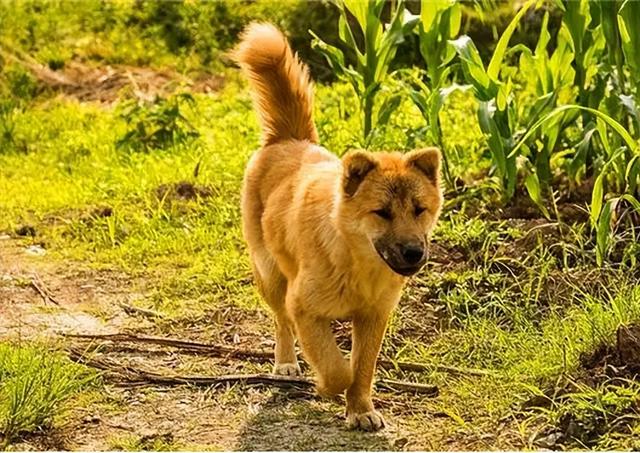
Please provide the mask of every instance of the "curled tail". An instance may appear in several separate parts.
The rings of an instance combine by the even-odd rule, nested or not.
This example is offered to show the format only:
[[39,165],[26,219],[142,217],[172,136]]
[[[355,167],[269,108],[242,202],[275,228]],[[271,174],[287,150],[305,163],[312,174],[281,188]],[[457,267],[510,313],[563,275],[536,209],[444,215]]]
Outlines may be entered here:
[[254,97],[254,103],[259,115],[262,128],[262,140],[264,146],[291,139],[300,140],[307,140],[314,143],[318,143],[318,135],[312,118],[313,104],[312,85],[307,68],[292,51],[284,35],[274,25],[262,23],[252,23],[243,32],[240,43],[234,52],[234,57],[249,79]]

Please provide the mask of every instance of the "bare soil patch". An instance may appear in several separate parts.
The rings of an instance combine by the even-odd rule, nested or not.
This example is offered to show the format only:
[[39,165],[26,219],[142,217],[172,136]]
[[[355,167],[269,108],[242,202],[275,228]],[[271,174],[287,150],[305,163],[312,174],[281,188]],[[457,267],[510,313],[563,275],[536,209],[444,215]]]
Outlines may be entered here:
[[0,55],[25,67],[34,76],[42,90],[48,90],[68,96],[84,102],[89,101],[104,103],[113,103],[122,97],[123,91],[127,91],[131,95],[141,99],[152,100],[158,96],[166,96],[178,90],[188,88],[190,92],[199,92],[206,93],[220,90],[224,84],[224,76],[202,73],[193,78],[188,77],[168,68],[160,69],[122,65],[90,66],[79,61],[68,61],[60,68],[52,69],[46,65],[40,63],[28,55],[19,55],[0,49]]

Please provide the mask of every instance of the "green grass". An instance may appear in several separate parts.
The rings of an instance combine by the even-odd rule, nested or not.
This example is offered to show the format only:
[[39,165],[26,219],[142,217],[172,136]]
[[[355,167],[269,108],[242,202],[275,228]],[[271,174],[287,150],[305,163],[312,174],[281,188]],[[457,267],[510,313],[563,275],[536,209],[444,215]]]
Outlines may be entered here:
[[[35,226],[38,238],[55,258],[82,261],[97,269],[116,269],[157,282],[149,296],[140,302],[169,316],[166,329],[181,319],[204,320],[203,315],[212,308],[230,305],[251,308],[260,304],[252,286],[246,284],[249,268],[239,226],[239,192],[244,164],[257,145],[258,130],[248,94],[242,86],[231,82],[224,91],[211,96],[195,95],[195,106],[180,110],[200,135],[187,143],[168,144],[165,148],[138,152],[115,146],[128,129],[119,109],[58,99],[36,104],[15,114],[15,137],[26,144],[26,152],[11,150],[0,154],[0,192],[6,195],[0,201],[0,230],[11,232],[24,223]],[[513,403],[530,397],[531,388],[544,388],[560,376],[574,373],[579,367],[579,355],[613,339],[618,325],[640,319],[640,290],[611,270],[601,285],[613,284],[605,295],[580,290],[578,281],[554,301],[545,290],[562,273],[572,273],[593,266],[593,259],[574,238],[584,237],[579,227],[552,242],[537,238],[528,248],[512,250],[527,234],[519,224],[464,213],[475,200],[469,199],[456,212],[446,213],[433,238],[442,247],[465,254],[465,263],[460,268],[421,277],[417,292],[429,287],[438,304],[443,308],[448,325],[430,345],[405,338],[390,350],[400,359],[494,370],[502,377],[452,381],[445,375],[433,377],[446,388],[436,408],[481,429],[493,418],[513,414]],[[357,143],[348,88],[339,84],[332,88],[318,86],[318,123],[323,142],[339,155]],[[392,124],[375,139],[376,147],[388,149],[421,146],[419,141],[407,144],[405,131],[420,127],[413,105],[407,104]],[[474,107],[471,100],[462,96],[445,111],[452,128]],[[207,192],[187,201],[170,191],[158,191],[184,180]],[[460,169],[482,167],[482,157],[476,152],[460,157]],[[452,134],[467,149],[479,149],[476,134]],[[571,255],[574,264],[568,266],[557,248]],[[118,446],[137,449],[138,445],[131,438]],[[560,413],[575,402],[566,399],[555,412]],[[596,386],[592,391],[604,397],[610,389]],[[546,414],[547,424],[557,424],[558,415]],[[608,437],[600,443],[609,446],[623,445]],[[10,428],[17,433],[25,428]]]
[[58,421],[68,406],[71,398],[90,388],[96,380],[97,376],[95,372],[84,367],[73,363],[59,353],[48,351],[48,348],[33,344],[24,345],[2,342],[0,346],[0,446],[6,447],[19,436],[44,430],[51,427]]
[[[540,227],[539,223],[500,218],[495,182],[485,177],[491,164],[488,148],[474,119],[478,105],[470,93],[454,93],[441,112],[443,136],[450,154],[452,173],[466,182],[465,192],[447,196],[445,213],[432,239],[446,252],[441,264],[433,264],[414,280],[399,308],[408,312],[394,318],[383,352],[394,359],[491,371],[490,376],[456,375],[437,371],[401,377],[439,384],[441,397],[423,403],[429,414],[445,413],[451,436],[479,435],[501,430],[503,421],[515,438],[508,446],[534,448],[535,433],[566,432],[567,419],[585,428],[562,441],[565,448],[639,448],[632,437],[639,435],[637,382],[589,381],[580,357],[614,341],[618,325],[640,321],[640,287],[635,283],[636,267],[613,262],[597,270],[591,234],[585,224]],[[186,122],[168,125],[169,130],[197,131],[193,138],[144,142],[144,135],[129,135],[129,146],[118,146],[132,129],[131,118],[153,129],[164,119],[166,104],[144,105],[133,115],[123,115],[124,99],[114,105],[91,104],[38,92],[34,79],[16,65],[2,71],[14,96],[4,96],[0,117],[0,233],[13,234],[19,226],[32,225],[37,237],[21,241],[42,243],[54,261],[117,271],[144,281],[150,290],[135,303],[161,312],[166,317],[153,327],[161,333],[173,333],[192,324],[207,332],[213,323],[210,311],[231,307],[234,314],[263,309],[254,289],[248,282],[249,264],[240,228],[239,195],[244,165],[259,144],[257,123],[245,85],[230,71],[224,90],[210,94],[193,94],[194,105],[178,104]],[[8,18],[2,36],[5,45],[14,44],[49,65],[86,58],[94,64],[121,63],[185,69],[202,66],[201,58],[214,55],[229,43],[211,43],[212,49],[195,49],[176,55],[160,37],[164,32],[139,23],[130,30],[124,26],[130,11],[118,4],[78,3],[47,3],[47,18],[34,14],[38,6],[24,2]],[[0,426],[5,444],[33,431],[45,431],[63,417],[70,398],[89,388],[96,375],[37,345],[0,343]],[[362,144],[357,99],[348,84],[317,85],[316,120],[322,144],[338,155]],[[406,150],[428,145],[423,119],[415,106],[405,98],[389,124],[373,132],[371,149]],[[143,438],[133,435],[114,438],[109,447],[128,450],[177,448],[170,438]],[[428,304],[439,323],[428,340],[418,340],[402,321],[408,317],[419,329],[436,324],[422,317]],[[523,410],[522,403],[551,389],[562,390],[547,407]],[[200,195],[185,200],[174,189],[182,182],[190,183]],[[70,27],[59,29],[51,24],[71,13]],[[426,421],[415,415],[399,414],[408,419],[422,430]],[[299,418],[306,421],[308,406],[300,402]],[[105,20],[105,8],[116,11],[112,22]],[[136,15],[147,20],[154,11],[145,9]],[[78,22],[76,15],[87,15],[86,23]],[[33,21],[33,32],[22,25]],[[517,74],[524,84],[527,74]]]

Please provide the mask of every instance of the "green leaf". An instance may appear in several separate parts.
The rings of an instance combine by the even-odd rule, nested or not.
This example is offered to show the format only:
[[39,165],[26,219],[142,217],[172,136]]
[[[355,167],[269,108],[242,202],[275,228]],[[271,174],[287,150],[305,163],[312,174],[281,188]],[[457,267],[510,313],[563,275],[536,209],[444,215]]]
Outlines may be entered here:
[[572,104],[558,107],[546,115],[535,123],[520,140],[512,150],[509,156],[515,156],[520,147],[525,143],[536,130],[557,116],[569,111],[576,110],[588,112],[601,119],[622,137],[629,149],[636,153],[640,153],[640,148],[638,144],[624,127],[614,119],[604,113],[594,109],[587,107]]
[[636,131],[640,132],[640,111],[633,97],[627,95],[621,94],[618,96],[622,104],[634,120]]
[[625,179],[627,186],[626,191],[630,193],[635,193],[638,186],[638,179],[640,175],[640,155],[636,155],[628,162],[627,167],[625,173]]
[[450,42],[454,47],[460,58],[462,63],[462,68],[467,82],[473,85],[475,93],[479,100],[487,102],[494,98],[497,93],[497,86],[489,77],[485,71],[481,58],[477,49],[472,40],[468,36],[464,35]]
[[501,36],[497,44],[494,52],[487,69],[487,76],[494,81],[497,81],[500,68],[503,62],[504,55],[508,47],[508,44],[520,20],[531,6],[535,4],[536,0],[529,0],[524,4],[520,10],[512,20]]
[[615,198],[606,202],[599,218],[598,218],[596,230],[596,257],[598,265],[602,265],[606,256],[612,234],[612,224],[611,220],[612,214],[619,199]]
[[628,202],[632,207],[635,211],[640,213],[640,201],[636,198],[629,194],[625,194],[620,197],[621,200],[624,200]]
[[[640,80],[640,1],[625,0],[618,13],[618,23],[622,46],[627,63],[630,67],[630,71],[637,81]],[[640,89],[638,85],[637,89]]]
[[492,111],[496,108],[490,102],[481,102],[478,111],[478,118],[481,129],[484,133],[488,135],[488,144],[493,156],[493,160],[497,166],[500,176],[506,178],[508,174],[507,165],[507,161],[504,144],[502,140],[500,132],[495,120]]
[[596,179],[594,185],[592,192],[591,208],[590,215],[591,223],[594,228],[596,227],[601,212],[604,194],[604,174],[605,173],[601,172]]
[[538,207],[546,218],[548,219],[550,218],[549,213],[542,199],[541,191],[540,186],[540,182],[536,173],[532,171],[525,180],[525,186],[531,199]]
[[377,125],[386,125],[389,121],[391,116],[400,104],[403,96],[398,94],[393,96],[386,100],[386,101],[378,113]]
[[449,0],[422,0],[421,3],[420,20],[425,29],[430,29],[433,25],[437,18],[438,14],[455,4],[455,1]]
[[593,135],[596,130],[594,123],[589,123],[589,125],[583,136],[582,140],[577,144],[574,156],[569,165],[569,175],[577,182],[581,174],[581,170],[585,168],[589,149],[591,145],[591,140]]

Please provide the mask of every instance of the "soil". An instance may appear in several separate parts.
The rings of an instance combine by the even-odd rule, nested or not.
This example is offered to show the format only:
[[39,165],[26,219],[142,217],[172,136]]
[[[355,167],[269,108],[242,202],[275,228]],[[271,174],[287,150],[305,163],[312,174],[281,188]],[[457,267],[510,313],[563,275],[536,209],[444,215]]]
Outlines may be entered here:
[[600,381],[616,378],[631,379],[635,379],[640,378],[640,324],[619,325],[616,335],[616,342],[614,345],[604,344],[601,345],[592,353],[581,356],[581,361],[585,374],[585,379]]
[[74,98],[84,102],[89,101],[112,104],[122,97],[123,92],[140,99],[152,101],[158,96],[165,96],[186,88],[195,93],[207,93],[220,90],[224,84],[224,77],[216,74],[200,73],[191,78],[170,69],[156,69],[123,65],[90,66],[80,61],[68,61],[61,67],[53,69],[36,61],[27,55],[17,55],[0,49],[0,55],[10,61],[15,61],[30,71],[38,82],[40,91],[50,91]]
[[209,198],[215,193],[213,188],[194,184],[186,181],[182,181],[171,184],[162,184],[155,189],[155,194],[158,199],[167,201],[178,200],[192,200]]

